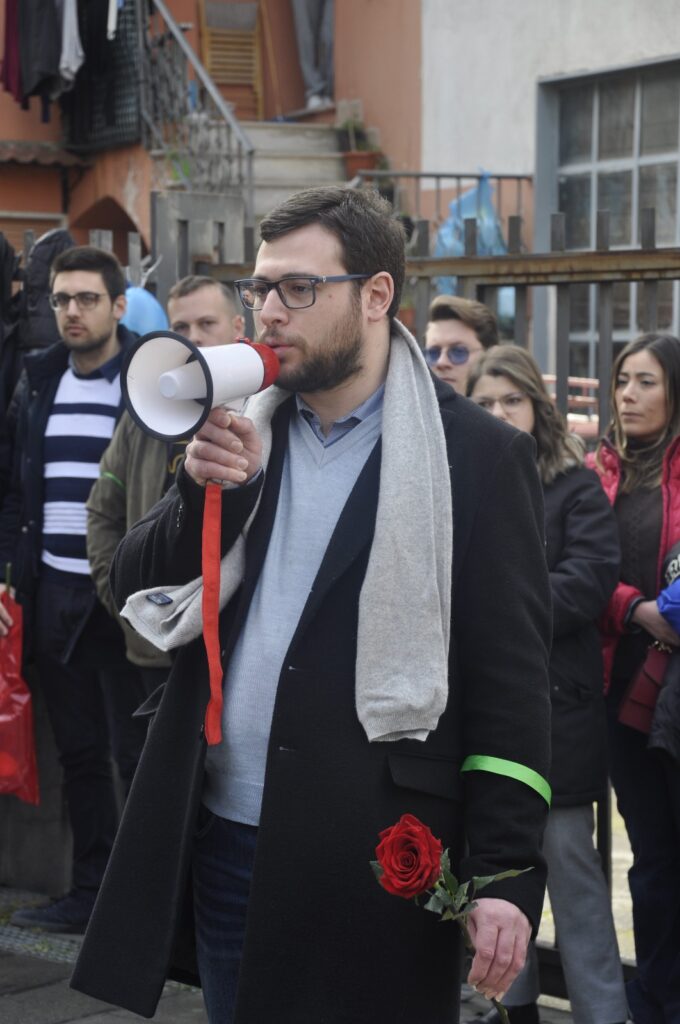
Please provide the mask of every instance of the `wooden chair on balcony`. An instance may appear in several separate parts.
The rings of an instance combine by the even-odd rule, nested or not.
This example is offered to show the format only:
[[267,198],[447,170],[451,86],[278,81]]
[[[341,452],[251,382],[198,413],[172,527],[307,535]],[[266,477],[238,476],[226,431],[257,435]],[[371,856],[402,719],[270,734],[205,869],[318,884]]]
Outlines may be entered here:
[[226,99],[234,105],[236,117],[243,120],[261,119],[263,98],[259,3],[236,0],[199,0],[199,11],[202,60],[208,72]]

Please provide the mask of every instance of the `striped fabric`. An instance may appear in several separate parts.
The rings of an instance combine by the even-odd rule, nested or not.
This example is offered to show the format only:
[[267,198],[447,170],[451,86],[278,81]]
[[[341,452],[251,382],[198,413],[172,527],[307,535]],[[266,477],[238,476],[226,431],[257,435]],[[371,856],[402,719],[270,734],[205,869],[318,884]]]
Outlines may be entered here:
[[99,461],[113,434],[121,396],[119,372],[110,380],[99,371],[86,377],[76,375],[69,366],[61,378],[47,424],[44,445],[44,489],[42,562],[50,574],[84,577],[91,573],[86,554],[86,502],[93,483],[99,475]]

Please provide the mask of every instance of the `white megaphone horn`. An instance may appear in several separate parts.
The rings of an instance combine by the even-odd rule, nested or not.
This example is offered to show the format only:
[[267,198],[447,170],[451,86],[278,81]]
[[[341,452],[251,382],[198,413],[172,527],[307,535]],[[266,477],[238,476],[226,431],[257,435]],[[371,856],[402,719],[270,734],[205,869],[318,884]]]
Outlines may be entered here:
[[197,432],[206,420],[212,408],[234,402],[269,387],[277,378],[280,367],[278,358],[269,346],[252,343],[244,337],[235,343],[199,348],[187,339],[172,331],[155,331],[141,337],[127,354],[121,375],[121,387],[126,407],[137,424],[147,433],[160,439],[171,441],[183,439]]

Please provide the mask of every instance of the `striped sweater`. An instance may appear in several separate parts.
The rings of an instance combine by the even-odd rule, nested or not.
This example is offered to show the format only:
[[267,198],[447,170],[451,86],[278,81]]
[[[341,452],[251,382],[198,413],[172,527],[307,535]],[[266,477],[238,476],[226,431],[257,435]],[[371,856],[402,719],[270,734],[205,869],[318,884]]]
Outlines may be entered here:
[[84,582],[91,574],[86,552],[87,514],[85,505],[91,488],[99,473],[99,462],[112,437],[121,398],[120,379],[121,356],[119,355],[87,376],[77,374],[71,365],[62,375],[47,423],[44,442],[44,494],[42,552],[43,572],[64,582]]

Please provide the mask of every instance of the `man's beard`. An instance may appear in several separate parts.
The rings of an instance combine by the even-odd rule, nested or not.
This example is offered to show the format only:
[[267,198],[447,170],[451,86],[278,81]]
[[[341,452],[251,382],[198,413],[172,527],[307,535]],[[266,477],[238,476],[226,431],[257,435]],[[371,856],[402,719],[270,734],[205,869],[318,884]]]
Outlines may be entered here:
[[[277,382],[283,389],[298,393],[311,393],[330,390],[359,374],[362,369],[362,358],[363,340],[361,330],[360,304],[354,302],[349,313],[329,331],[320,348],[308,354],[303,343],[297,347],[304,357],[304,361],[300,365],[289,370],[283,367]],[[276,332],[267,335],[268,339],[276,338]]]
[[62,337],[63,342],[69,350],[77,354],[85,354],[98,351],[105,347],[111,337],[110,333],[100,335],[88,338],[81,337],[76,339],[71,339],[66,335]]

